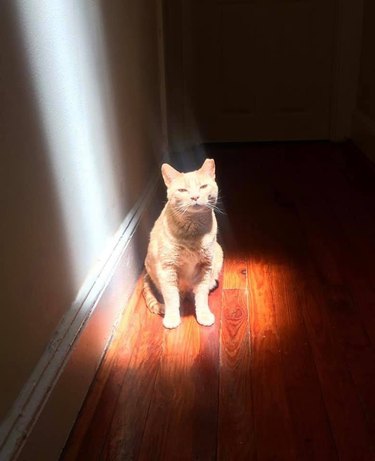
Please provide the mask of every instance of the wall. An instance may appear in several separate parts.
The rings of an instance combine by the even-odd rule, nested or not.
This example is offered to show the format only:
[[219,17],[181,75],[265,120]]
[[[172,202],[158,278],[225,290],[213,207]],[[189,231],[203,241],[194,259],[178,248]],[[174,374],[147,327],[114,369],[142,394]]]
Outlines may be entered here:
[[353,131],[352,135],[354,140],[371,159],[375,162],[375,58],[374,60],[375,49],[374,45],[375,41],[375,30],[374,26],[375,16],[375,5],[373,1],[369,0],[364,0],[362,46],[360,66],[360,72],[357,96],[357,107],[353,119]]
[[1,273],[0,348],[0,420],[6,417],[21,389],[49,344],[60,321],[69,310],[84,280],[106,250],[113,235],[155,172],[164,147],[160,102],[156,3],[145,0],[3,0],[0,18],[0,92],[1,102],[0,125],[0,192],[2,211],[0,234]]

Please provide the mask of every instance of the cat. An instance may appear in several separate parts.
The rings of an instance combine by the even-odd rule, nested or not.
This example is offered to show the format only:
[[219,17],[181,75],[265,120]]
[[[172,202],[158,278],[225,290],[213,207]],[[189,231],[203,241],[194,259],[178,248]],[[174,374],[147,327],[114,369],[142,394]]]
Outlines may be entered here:
[[214,324],[215,318],[208,305],[208,293],[217,287],[219,275],[223,264],[223,251],[217,240],[217,223],[214,211],[218,196],[218,187],[215,181],[215,163],[213,159],[206,159],[200,169],[186,173],[181,173],[165,162],[161,168],[162,177],[167,188],[167,202],[152,230],[145,263],[146,270],[143,291],[147,306],[153,313],[164,314],[163,326],[170,329],[175,328],[181,323],[180,310],[180,298],[191,291],[194,295],[196,316],[199,325],[210,326]]

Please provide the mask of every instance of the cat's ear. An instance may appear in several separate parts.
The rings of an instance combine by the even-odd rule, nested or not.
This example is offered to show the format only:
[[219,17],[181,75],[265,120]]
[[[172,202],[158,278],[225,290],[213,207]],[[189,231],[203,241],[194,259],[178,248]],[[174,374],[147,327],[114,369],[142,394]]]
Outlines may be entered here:
[[171,183],[175,178],[181,174],[181,173],[168,164],[164,163],[161,168],[161,172],[166,186],[169,187]]
[[212,159],[206,159],[200,169],[200,171],[209,176],[215,179],[215,161]]

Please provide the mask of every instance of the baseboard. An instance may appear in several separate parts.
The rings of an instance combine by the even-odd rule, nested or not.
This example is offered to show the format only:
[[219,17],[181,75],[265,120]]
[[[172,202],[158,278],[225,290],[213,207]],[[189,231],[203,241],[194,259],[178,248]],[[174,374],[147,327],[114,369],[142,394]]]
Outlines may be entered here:
[[353,115],[352,128],[352,139],[357,146],[366,154],[371,161],[375,163],[375,121],[371,119],[360,111],[356,110]]
[[155,176],[150,182],[146,190],[126,217],[113,239],[110,247],[86,280],[69,311],[63,318],[50,343],[16,401],[9,415],[0,428],[0,460],[54,461],[58,459],[73,425],[108,344],[116,328],[118,320],[131,295],[142,268],[150,230],[157,215],[160,211],[159,182]]

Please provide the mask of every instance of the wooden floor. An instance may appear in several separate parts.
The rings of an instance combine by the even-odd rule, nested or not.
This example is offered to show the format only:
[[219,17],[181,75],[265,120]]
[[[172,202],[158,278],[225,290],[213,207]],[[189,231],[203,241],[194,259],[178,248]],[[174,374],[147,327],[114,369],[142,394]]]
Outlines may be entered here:
[[197,325],[191,306],[185,305],[182,325],[174,331],[163,330],[160,318],[147,312],[138,286],[124,316],[119,334],[105,357],[64,452],[62,460],[320,460],[375,460],[375,174],[366,160],[351,145],[333,145],[326,143],[295,143],[233,146],[208,146],[208,154],[216,159],[225,215],[220,216],[221,237],[226,253],[225,265],[220,286],[209,298],[217,319],[214,327],[206,328]]

